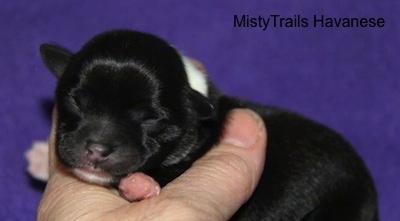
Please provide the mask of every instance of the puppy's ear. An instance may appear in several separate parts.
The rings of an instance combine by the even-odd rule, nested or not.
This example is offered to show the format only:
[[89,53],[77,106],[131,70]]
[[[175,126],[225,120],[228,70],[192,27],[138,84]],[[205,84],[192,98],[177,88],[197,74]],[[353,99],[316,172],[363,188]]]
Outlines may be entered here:
[[42,44],[40,47],[40,52],[43,60],[45,64],[54,75],[59,78],[62,75],[66,68],[69,62],[72,55],[72,53],[65,49],[61,47],[55,45],[47,44]]
[[209,119],[213,117],[215,113],[214,108],[214,106],[209,102],[207,98],[202,95],[198,92],[192,89],[189,89],[189,96],[193,103],[194,103],[194,107],[196,110],[201,120],[205,120]]

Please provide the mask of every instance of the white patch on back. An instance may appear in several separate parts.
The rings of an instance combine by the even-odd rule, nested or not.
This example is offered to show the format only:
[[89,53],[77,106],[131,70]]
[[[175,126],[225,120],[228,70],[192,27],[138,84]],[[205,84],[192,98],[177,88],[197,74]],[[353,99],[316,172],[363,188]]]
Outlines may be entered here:
[[188,79],[191,88],[195,90],[201,94],[206,97],[208,97],[208,87],[206,74],[201,72],[192,61],[191,59],[187,57],[182,55],[182,59]]

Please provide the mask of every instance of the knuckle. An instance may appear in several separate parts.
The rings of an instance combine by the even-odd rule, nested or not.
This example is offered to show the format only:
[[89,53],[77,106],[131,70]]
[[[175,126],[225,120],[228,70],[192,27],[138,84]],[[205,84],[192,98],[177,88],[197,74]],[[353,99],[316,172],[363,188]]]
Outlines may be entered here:
[[245,191],[245,196],[250,195],[253,188],[255,184],[254,169],[250,162],[243,157],[238,154],[226,151],[215,151],[214,153],[206,156],[203,160],[204,164],[214,165],[215,166],[208,168],[212,171],[209,172],[214,175],[216,179],[223,179],[223,182],[232,187],[231,189],[234,191],[238,191],[239,188],[241,191]]

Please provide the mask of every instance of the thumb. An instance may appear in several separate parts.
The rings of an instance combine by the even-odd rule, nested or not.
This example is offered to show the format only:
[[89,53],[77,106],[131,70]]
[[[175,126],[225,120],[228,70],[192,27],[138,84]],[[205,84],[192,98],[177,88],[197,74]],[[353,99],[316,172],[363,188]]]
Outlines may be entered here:
[[227,220],[248,200],[257,185],[263,169],[265,157],[266,145],[266,130],[263,121],[258,115],[251,111],[246,109],[236,109],[229,113],[224,126],[225,130],[219,143],[201,158],[194,163],[192,167],[179,177],[165,187],[163,189],[161,194],[171,199],[177,199],[201,214],[212,220]]

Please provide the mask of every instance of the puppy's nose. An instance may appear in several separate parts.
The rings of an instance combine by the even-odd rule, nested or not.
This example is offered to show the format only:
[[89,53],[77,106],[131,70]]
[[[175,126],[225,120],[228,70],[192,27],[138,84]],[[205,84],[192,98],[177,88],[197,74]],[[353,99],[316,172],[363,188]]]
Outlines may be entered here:
[[87,151],[86,154],[86,158],[93,163],[97,163],[106,161],[109,155],[113,152],[113,148],[108,145],[101,144],[97,143],[89,143],[86,147]]

